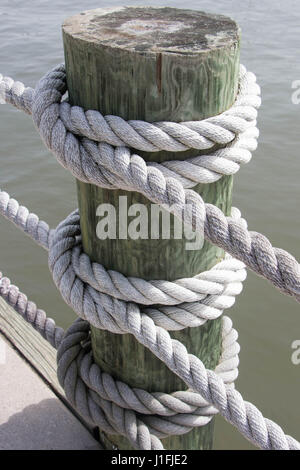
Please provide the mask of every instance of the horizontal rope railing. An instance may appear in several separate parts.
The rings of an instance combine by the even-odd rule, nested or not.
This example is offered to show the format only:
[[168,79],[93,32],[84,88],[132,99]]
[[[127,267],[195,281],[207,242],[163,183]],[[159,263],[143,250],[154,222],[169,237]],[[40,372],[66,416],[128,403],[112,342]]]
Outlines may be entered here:
[[[175,392],[171,394],[161,393],[152,393],[136,388],[132,389],[122,382],[114,380],[109,374],[105,373],[93,362],[90,345],[89,332],[89,323],[83,320],[77,320],[66,332],[61,328],[56,326],[54,320],[47,318],[44,311],[39,309],[5,277],[0,272],[0,295],[11,306],[46,339],[53,346],[59,350],[58,357],[58,372],[61,382],[65,382],[67,376],[69,381],[70,370],[75,363],[80,365],[75,378],[83,387],[77,386],[80,399],[87,402],[85,418],[89,421],[96,422],[105,431],[111,434],[119,433],[126,434],[125,430],[114,423],[114,417],[111,412],[109,417],[101,411],[103,407],[108,409],[112,406],[119,410],[119,413],[125,413],[125,420],[131,420],[134,427],[140,426],[144,420],[150,430],[150,437],[157,447],[162,448],[156,436],[161,438],[171,434],[183,434],[190,431],[194,427],[205,426],[218,411],[210,405],[198,394],[192,391]],[[237,342],[237,332],[233,329],[231,320],[227,317],[222,318],[222,354],[216,371],[223,379],[225,383],[231,384],[237,375],[239,346]],[[68,399],[75,407],[79,397],[70,392],[70,382],[66,392]],[[135,447],[140,447],[138,440],[146,437],[137,429],[137,438],[131,442]],[[133,411],[137,415],[132,418]]]
[[[221,315],[223,310],[232,306],[246,276],[245,265],[270,281],[283,292],[300,301],[300,274],[298,262],[288,253],[272,246],[268,239],[259,233],[249,231],[238,210],[234,209],[231,217],[227,217],[216,207],[206,203],[191,189],[195,184],[216,181],[224,175],[237,173],[240,165],[249,161],[257,143],[258,132],[256,126],[257,109],[260,104],[260,91],[253,74],[241,66],[238,96],[232,107],[220,115],[202,121],[175,123],[166,122],[148,123],[141,121],[127,121],[115,116],[103,116],[97,111],[85,111],[62,100],[67,88],[64,66],[60,65],[43,78],[34,90],[8,78],[0,77],[0,91],[7,101],[32,116],[42,138],[61,164],[70,170],[76,178],[106,188],[119,188],[142,193],[152,201],[162,205],[196,230],[203,230],[206,238],[227,251],[226,258],[211,269],[192,278],[172,281],[148,281],[123,275],[92,262],[82,251],[79,213],[75,211],[53,230],[4,192],[0,192],[0,212],[49,251],[49,265],[55,283],[65,300],[81,318],[64,334],[31,303],[5,278],[0,279],[0,294],[58,349],[58,376],[69,400],[82,415],[108,433],[125,434],[133,446],[142,449],[161,449],[160,439],[168,435],[185,433],[194,427],[206,424],[218,410],[225,419],[237,427],[243,435],[263,449],[300,449],[300,444],[272,421],[265,418],[254,405],[245,401],[232,385],[237,376],[238,356],[237,335],[228,317],[223,317],[223,351],[220,362],[215,371],[207,370],[200,359],[188,353],[183,344],[171,338],[168,331],[198,326]],[[184,381],[189,389],[185,392],[151,394],[142,390],[134,389],[106,374],[93,362],[90,345],[89,325],[118,334],[130,333]],[[190,148],[210,150],[218,144],[225,147],[183,162],[176,161],[159,164],[147,163],[128,149],[125,145],[147,151],[161,150],[180,151]]]

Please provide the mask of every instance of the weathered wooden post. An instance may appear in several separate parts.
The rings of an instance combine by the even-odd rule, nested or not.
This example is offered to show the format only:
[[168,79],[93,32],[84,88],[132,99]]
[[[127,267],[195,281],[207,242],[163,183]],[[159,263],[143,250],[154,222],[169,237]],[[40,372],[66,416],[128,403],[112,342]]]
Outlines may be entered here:
[[[233,103],[238,87],[239,53],[239,29],[235,22],[227,17],[171,8],[129,7],[120,7],[109,9],[98,9],[81,13],[66,20],[63,26],[63,34],[68,86],[71,103],[90,109],[100,110],[104,114],[118,115],[125,119],[139,119],[151,122],[163,120],[176,121],[197,120],[221,113]],[[223,251],[206,242],[200,250],[186,250],[186,239],[162,239],[160,230],[160,239],[130,239],[124,226],[119,234],[117,216],[117,238],[100,240],[95,232],[98,223],[97,208],[102,203],[112,204],[118,216],[120,210],[126,215],[128,207],[136,203],[144,203],[150,212],[150,204],[141,194],[105,190],[78,181],[78,195],[84,251],[95,261],[100,262],[106,267],[127,275],[148,279],[163,279],[170,280],[192,276],[211,267],[223,257]],[[144,388],[150,391],[162,391],[169,392],[185,389],[185,385],[156,358],[130,335],[115,335],[92,328],[92,339],[94,356],[101,368],[132,386]],[[207,367],[214,368],[218,362],[221,343],[219,319],[207,323],[200,328],[192,328],[171,334],[186,345],[189,351],[202,359]],[[164,439],[166,449],[207,449],[212,447],[213,427],[212,422],[203,428],[195,429],[188,434]],[[223,177],[218,182],[207,185],[199,185],[195,188],[205,201],[218,206],[228,215],[231,207],[232,177]],[[147,153],[136,151],[147,160],[160,162],[165,160],[182,159],[201,154],[195,150],[174,153],[165,152]],[[128,441],[124,437],[106,436],[101,435],[107,448],[130,449]],[[119,196],[127,196],[127,207],[123,198],[119,209]],[[128,215],[128,223],[133,219]]]

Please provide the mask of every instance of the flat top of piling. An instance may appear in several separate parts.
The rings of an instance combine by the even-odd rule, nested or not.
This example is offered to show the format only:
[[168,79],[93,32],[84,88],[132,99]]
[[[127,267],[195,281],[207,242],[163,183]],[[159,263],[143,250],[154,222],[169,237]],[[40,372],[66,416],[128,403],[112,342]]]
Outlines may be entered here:
[[168,53],[195,54],[199,52],[231,45],[238,42],[240,33],[239,28],[235,21],[226,16],[207,13],[200,11],[163,7],[144,7],[124,7],[102,8],[86,11],[66,19],[63,25],[64,32],[84,41],[96,43],[100,45],[124,49],[141,53],[158,53],[163,52]]

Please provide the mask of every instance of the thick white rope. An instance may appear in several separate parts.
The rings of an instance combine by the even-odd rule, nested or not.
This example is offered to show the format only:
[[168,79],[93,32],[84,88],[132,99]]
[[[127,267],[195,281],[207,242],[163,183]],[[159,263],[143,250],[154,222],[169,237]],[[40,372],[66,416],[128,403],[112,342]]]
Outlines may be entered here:
[[33,328],[37,330],[53,347],[57,349],[61,343],[65,331],[60,327],[56,326],[55,321],[51,318],[47,317],[45,312],[37,307],[35,303],[29,300],[26,295],[20,292],[19,288],[12,284],[8,278],[3,276],[0,271],[0,296],[22,316],[25,321],[31,324]]
[[[186,188],[194,186],[199,183],[210,183],[218,180],[224,175],[235,174],[239,169],[241,164],[247,164],[251,159],[251,152],[255,150],[257,145],[258,130],[256,126],[257,109],[261,104],[260,89],[256,82],[254,74],[247,72],[241,65],[239,93],[233,107],[219,116],[202,121],[181,123],[163,122],[150,124],[142,121],[127,121],[115,116],[103,116],[100,112],[93,110],[85,111],[77,106],[71,107],[66,101],[60,102],[59,116],[66,129],[76,135],[84,136],[94,141],[107,143],[116,146],[129,145],[137,149],[146,151],[163,150],[182,151],[188,148],[209,149],[217,144],[229,144],[225,148],[217,150],[207,155],[203,155],[182,161],[168,161],[161,164],[160,169],[166,177],[176,177]],[[30,88],[25,88],[21,82],[15,82],[10,78],[0,76],[0,90],[1,96],[5,96],[6,101],[28,113],[32,112],[34,90]],[[64,82],[58,86],[62,96],[66,88],[64,71],[60,76]],[[158,166],[153,162],[148,162],[148,166]],[[64,70],[62,65],[56,70]],[[155,138],[160,142],[154,145]]]
[[[141,157],[131,153],[127,147],[113,147],[106,143],[97,143],[85,137],[78,137],[68,131],[60,117],[63,96],[66,90],[65,69],[60,65],[40,80],[34,92],[18,82],[5,78],[0,81],[0,89],[5,99],[19,108],[32,113],[34,121],[45,143],[62,165],[69,169],[77,179],[106,188],[117,188],[141,192],[153,202],[164,206],[186,223],[202,233],[204,228],[204,234],[207,239],[242,261],[256,273],[266,278],[283,292],[300,300],[300,264],[286,251],[273,247],[268,239],[259,233],[249,231],[239,223],[224,215],[218,208],[210,204],[205,204],[200,195],[184,187],[178,179],[165,177],[160,166],[147,165]],[[254,75],[241,68],[241,77],[246,76],[245,83],[240,85],[243,92],[239,102],[243,106],[252,106],[254,111],[260,100],[258,96],[259,90],[256,85]],[[203,131],[207,120],[202,120],[198,135],[207,134]],[[245,126],[253,127],[253,121],[243,120]],[[238,116],[233,116],[232,129]],[[230,121],[230,111],[228,115],[223,118]],[[211,121],[207,126],[211,131]]]
[[[197,182],[214,181],[222,174],[234,174],[227,161],[239,164],[249,158],[249,153],[256,145],[256,108],[260,105],[259,91],[254,76],[241,69],[239,94],[233,107],[222,115],[199,122],[149,124],[137,121],[125,122],[119,118],[69,107],[68,103],[61,101],[66,88],[64,67],[59,66],[42,79],[34,91],[10,79],[0,77],[0,89],[8,101],[32,115],[42,137],[61,163],[79,179],[105,187],[139,191],[155,202],[165,205],[177,216],[183,217],[186,204],[196,209],[186,221],[195,229],[203,221],[206,237],[240,259],[283,291],[299,300],[300,296],[299,264],[292,256],[282,250],[273,248],[265,237],[248,231],[243,220],[227,218],[215,207],[204,203],[199,195],[185,188],[194,186]],[[55,282],[67,303],[72,306],[79,316],[98,328],[121,334],[132,333],[141,344],[147,347],[181,378],[194,393],[199,394],[254,443],[265,449],[299,449],[300,445],[273,422],[264,418],[254,406],[244,401],[237,391],[225,384],[234,380],[234,374],[228,365],[234,356],[228,357],[217,372],[206,370],[200,359],[188,354],[184,346],[170,337],[166,329],[179,329],[187,325],[182,323],[190,313],[190,322],[194,318],[206,314],[213,303],[213,309],[222,310],[228,297],[234,297],[238,291],[244,266],[235,260],[224,260],[219,274],[217,268],[196,278],[168,283],[161,281],[154,283],[131,278],[127,279],[90,262],[81,251],[78,214],[73,212],[55,231],[49,232],[45,225],[5,194],[0,192],[0,207],[2,213],[49,250],[49,263]],[[140,421],[133,411],[134,407],[127,409],[101,395],[96,397],[88,371],[86,348],[88,324],[80,320],[73,325],[59,348],[59,376],[70,399],[84,416],[92,416],[105,428],[125,434],[137,448],[160,448],[158,438],[176,432],[185,432],[184,425],[192,420],[190,416],[174,420],[150,417]],[[160,165],[146,164],[140,157],[131,154],[124,144],[142,149],[182,151],[187,148],[211,149],[216,145],[229,144],[209,161],[209,156],[199,157],[186,163]],[[144,289],[152,289],[156,296],[164,300],[158,308],[148,307],[149,299]],[[132,299],[143,299],[144,311]],[[82,377],[79,381],[76,368],[79,363]],[[235,262],[234,275],[227,266]],[[222,292],[217,286],[225,282]],[[199,304],[205,305],[199,314]],[[208,321],[208,317],[204,315],[201,321]],[[198,419],[192,417],[193,426]],[[203,168],[197,173],[196,166]],[[226,284],[226,275],[231,277]]]
[[[36,214],[31,213],[5,192],[0,190],[0,213],[22,230],[41,246],[48,250],[50,235],[56,248],[49,255],[49,262],[60,268],[66,259],[71,260],[73,270],[77,277],[90,286],[97,292],[109,295],[115,298],[148,306],[160,303],[159,307],[143,309],[158,325],[169,330],[177,330],[193,326],[200,326],[208,320],[212,320],[218,318],[224,310],[233,306],[236,295],[241,293],[246,275],[245,265],[229,255],[208,271],[199,274],[191,278],[179,279],[171,282],[160,280],[146,281],[142,279],[127,277],[120,273],[110,270],[106,270],[100,263],[92,263],[87,255],[82,250],[79,212],[75,211],[60,224],[55,231],[50,229],[47,223],[40,220]],[[232,213],[235,218],[241,220],[246,227],[246,221],[242,219],[239,210],[233,207]]]
[[[88,318],[88,322],[82,323],[78,327],[73,325],[70,330],[71,340],[67,340],[62,349],[61,357],[65,358],[61,363],[60,380],[65,389],[70,401],[85,418],[104,429],[114,432],[126,433],[133,445],[139,448],[160,448],[159,441],[152,436],[157,436],[147,420],[148,427],[140,426],[131,413],[125,418],[129,421],[124,429],[124,417],[118,421],[113,430],[111,419],[112,407],[107,405],[106,400],[110,397],[114,404],[113,409],[121,404],[116,401],[114,387],[107,385],[105,389],[108,396],[100,399],[89,390],[95,391],[95,385],[91,386],[95,382],[86,371],[91,367],[91,356],[89,352],[89,359],[85,359],[79,354],[82,348],[79,344],[83,328],[85,336],[90,323],[99,328],[104,328],[115,333],[132,332],[131,325],[152,322],[152,328],[142,327],[137,337],[145,346],[149,347],[149,337],[144,340],[139,336],[154,328],[158,328],[159,335],[157,337],[158,344],[168,344],[167,352],[169,348],[170,336],[167,342],[164,334],[162,340],[161,335],[164,330],[161,329],[160,314],[148,315],[149,308],[145,309],[138,323],[128,315],[127,311],[136,314],[134,304],[126,302],[127,307],[120,319],[117,314],[121,309],[122,301],[110,299],[106,294],[102,294],[77,276],[75,271],[78,267],[77,249],[80,245],[80,231],[77,211],[69,216],[55,231],[50,231],[46,223],[39,221],[38,217],[23,208],[14,199],[10,199],[7,193],[0,192],[0,205],[1,213],[11,220],[26,233],[47,249],[50,239],[55,246],[59,245],[61,256],[57,256],[56,247],[52,253],[53,259],[49,258],[50,266],[54,259],[57,264],[53,270],[55,280],[65,299],[73,308],[77,307],[77,313],[84,318]],[[58,333],[52,320],[46,319],[41,310],[36,315],[36,307],[20,294],[17,288],[13,287],[9,289],[9,282],[5,277],[1,282],[0,294],[36,328],[56,347],[60,345],[62,333]],[[266,435],[274,433],[273,426],[277,431],[277,425],[263,418],[256,408],[247,404],[251,412],[250,427],[251,431],[246,427],[246,432],[241,430],[250,440],[265,448],[290,448],[299,448],[297,442],[288,436],[281,443],[283,434],[281,429],[276,441],[265,438],[262,446],[259,436],[252,435],[255,426],[264,427]],[[224,381],[234,381],[237,374],[236,369],[238,362],[235,356],[238,352],[237,348],[230,340],[227,344],[229,352],[223,351],[222,360],[216,371]],[[194,318],[200,317],[202,324],[208,319],[204,316],[202,320],[201,301],[199,305],[199,315],[196,309],[193,310]],[[173,321],[172,312],[164,310],[171,307],[162,306],[164,316],[163,320],[164,324],[169,316]],[[126,391],[122,395],[129,407],[132,400],[131,395],[124,384]],[[199,410],[200,416],[191,419],[190,423],[194,422],[196,426],[201,422],[206,423],[206,419],[200,418],[202,415]],[[241,429],[238,414],[230,420],[226,413],[227,419]],[[81,364],[80,373],[84,379],[78,379],[75,364]],[[210,371],[204,371],[202,362],[193,356],[193,361],[198,361],[205,376]],[[175,432],[171,425],[163,422],[164,429],[168,426],[170,433]],[[165,359],[165,352],[155,351],[158,357]],[[28,229],[28,224],[30,220],[35,220],[34,228]],[[207,295],[206,302],[210,304],[209,298],[216,299],[215,294]],[[233,210],[234,217],[239,218],[240,214],[238,210]],[[156,429],[161,421],[154,417]],[[244,409],[245,405],[238,394],[240,405]],[[74,265],[70,271],[74,258],[72,250],[76,253]],[[265,428],[260,422],[267,422],[269,429]],[[183,432],[183,428],[176,427],[176,432]],[[124,326],[124,320],[129,321],[130,325]],[[88,258],[84,257],[87,262],[88,270],[90,265]],[[99,390],[104,388],[98,380]],[[191,426],[185,426],[185,433],[189,430]],[[182,376],[180,372],[180,377],[186,380],[186,373]],[[79,327],[80,334],[73,334]],[[98,267],[95,263],[94,271],[98,272]],[[203,383],[207,384],[207,380],[202,378]],[[223,338],[223,347],[227,346]],[[175,324],[175,328],[171,325],[170,329],[177,329]],[[224,266],[225,261],[218,264]],[[207,401],[199,396],[199,400]],[[232,280],[229,274],[228,282]],[[188,304],[185,308],[188,314]],[[195,326],[191,320],[190,326]],[[110,377],[106,383],[111,383]],[[79,384],[78,391],[75,384]],[[181,344],[175,341],[176,346]],[[216,265],[212,270],[218,269]],[[152,344],[150,349],[154,352]],[[38,230],[38,226],[44,229]],[[259,420],[255,425],[255,419]],[[96,288],[101,290],[100,285]],[[187,423],[188,418],[184,417]],[[96,375],[100,373],[96,370]],[[43,242],[39,239],[40,235]]]
[[[198,394],[191,390],[168,394],[160,392],[152,393],[136,388],[131,389],[124,383],[101,371],[98,365],[94,363],[91,351],[89,336],[89,323],[79,319],[65,332],[60,328],[56,326],[54,320],[47,318],[44,311],[39,309],[6,278],[0,272],[0,296],[10,305],[47,340],[58,350],[58,375],[61,383],[65,385],[66,396],[74,407],[81,409],[81,414],[89,421],[111,434],[127,434],[123,424],[127,419],[131,420],[129,436],[135,435],[131,442],[135,447],[144,448],[143,442],[149,437],[153,440],[155,448],[162,448],[157,437],[162,438],[174,434],[182,434],[189,432],[192,428],[206,425],[218,411],[210,405]],[[225,384],[232,385],[237,376],[239,346],[237,342],[237,332],[233,329],[231,320],[227,317],[222,317],[222,353],[218,365],[215,370],[223,379]],[[116,409],[122,416],[122,421],[115,423],[115,417]],[[147,424],[146,428],[139,429],[142,422]],[[82,405],[86,401],[86,407],[82,411]]]
[[[237,427],[243,435],[260,447],[267,449],[300,449],[300,444],[290,437],[285,435],[281,429],[273,422],[264,418],[257,408],[242,399],[241,395],[225,386],[224,381],[211,371],[206,369],[200,359],[188,353],[182,343],[172,339],[166,329],[156,325],[154,320],[136,304],[111,297],[96,290],[77,276],[72,263],[70,248],[78,243],[78,229],[76,229],[76,220],[77,214],[73,213],[63,222],[59,225],[50,240],[49,264],[54,280],[64,299],[77,313],[81,317],[97,328],[120,334],[129,333],[133,334],[138,341],[148,348],[185,382],[188,387],[198,393],[207,401],[218,409],[222,416]],[[70,390],[74,390],[75,379],[73,371],[70,377]],[[68,386],[65,379],[64,387]]]

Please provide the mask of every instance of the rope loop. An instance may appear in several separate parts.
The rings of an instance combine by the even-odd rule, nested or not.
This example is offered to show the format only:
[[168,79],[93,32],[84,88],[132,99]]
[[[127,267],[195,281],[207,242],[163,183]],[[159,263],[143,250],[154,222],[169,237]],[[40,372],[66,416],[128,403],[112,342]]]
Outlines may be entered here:
[[[132,445],[136,448],[145,450],[149,449],[158,450],[163,448],[159,439],[169,436],[187,433],[194,427],[207,425],[218,411],[199,395],[191,390],[175,392],[171,394],[159,392],[153,393],[137,388],[131,388],[126,384],[101,371],[100,367],[94,362],[91,350],[90,337],[90,323],[78,318],[65,333],[57,352],[58,376],[60,383],[64,389],[69,402],[73,405],[75,409],[80,409],[83,417],[109,434],[121,434],[128,437]],[[227,317],[223,317],[222,321],[223,351],[219,364],[216,369],[223,378],[224,382],[230,385],[237,375],[237,371],[239,346],[237,342],[237,332],[233,329],[231,320]]]
[[[65,332],[60,328],[0,274],[0,294],[57,349],[58,376],[69,400],[81,415],[110,434],[118,433],[126,436],[134,447],[140,449],[162,449],[160,439],[170,435],[186,433],[194,427],[206,425],[218,411],[247,438],[262,449],[300,449],[300,444],[272,421],[265,418],[255,406],[244,400],[233,384],[238,375],[239,349],[237,334],[229,317],[222,317],[222,354],[218,365],[214,371],[207,369],[200,358],[188,353],[184,345],[170,336],[169,331],[198,326],[217,318],[234,303],[246,277],[245,266],[265,278],[283,292],[300,301],[300,267],[294,257],[285,251],[272,246],[269,240],[260,233],[250,232],[238,209],[234,209],[228,218],[216,207],[203,201],[200,195],[191,189],[198,183],[211,183],[226,175],[234,175],[243,163],[249,162],[257,144],[258,132],[256,126],[257,110],[260,105],[260,90],[254,75],[241,65],[238,94],[232,107],[219,115],[200,121],[174,123],[170,122],[147,123],[135,120],[126,121],[116,116],[104,116],[99,112],[70,105],[65,97],[67,91],[65,66],[60,64],[41,79],[34,90],[0,74],[0,93],[7,102],[31,115],[43,140],[61,164],[80,180],[105,188],[140,192],[153,202],[161,205],[226,252],[225,258],[211,269],[188,279],[146,281],[107,269],[99,263],[93,263],[82,250],[79,212],[75,210],[54,230],[4,192],[0,191],[0,212],[49,252],[49,266],[55,283],[66,303],[72,307],[80,318]],[[187,390],[171,393],[152,393],[129,386],[102,371],[93,360],[90,341],[90,325],[116,334],[132,334],[138,342],[147,348],[186,384]],[[169,161],[159,164],[146,162],[129,148],[150,152],[161,150],[179,152],[190,148],[199,149],[199,156],[184,161]]]

